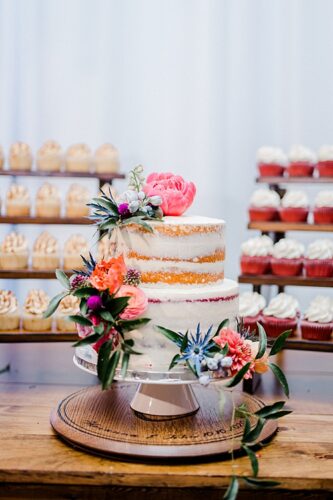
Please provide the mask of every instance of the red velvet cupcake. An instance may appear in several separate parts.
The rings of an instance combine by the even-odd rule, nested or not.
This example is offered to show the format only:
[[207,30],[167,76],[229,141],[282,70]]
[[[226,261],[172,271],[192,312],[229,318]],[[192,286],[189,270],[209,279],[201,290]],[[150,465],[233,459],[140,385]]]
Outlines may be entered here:
[[287,160],[286,156],[280,148],[264,146],[258,149],[257,154],[257,163],[260,176],[283,176],[286,168]]
[[267,236],[261,236],[259,237],[251,238],[243,243],[241,246],[242,253],[240,262],[242,274],[247,274],[251,275],[264,274],[268,273],[270,270],[270,256],[273,246],[273,241]]
[[257,327],[257,322],[261,320],[261,313],[264,308],[266,304],[265,298],[260,294],[256,292],[245,292],[240,295],[239,300],[239,316],[243,319],[243,323],[244,329],[248,331],[252,334],[256,335],[258,334]]
[[333,329],[333,322],[327,324],[307,321],[306,319],[301,322],[301,335],[303,339],[312,340],[320,340],[325,341],[330,340],[332,335]]
[[287,172],[289,177],[312,177],[314,171],[315,165],[311,165],[306,162],[291,162],[287,168]]
[[329,297],[321,296],[317,296],[311,303],[304,315],[304,317],[301,323],[301,332],[302,338],[309,340],[321,340],[325,341],[330,340],[333,332],[333,302]]
[[286,238],[278,241],[274,246],[272,251],[271,264],[272,274],[279,276],[296,276],[301,275],[303,266],[304,245],[295,240]]
[[308,246],[304,262],[305,273],[307,277],[329,277],[333,276],[333,242],[327,239],[320,239],[314,241]]
[[298,310],[299,305],[297,300],[293,297],[284,293],[280,293],[270,301],[269,305],[263,311],[261,322],[265,330],[268,337],[273,338],[277,338],[282,333],[287,330],[292,330],[292,335],[296,334]]
[[320,148],[318,155],[318,161],[317,168],[319,176],[320,177],[333,177],[333,146],[329,145],[325,145]]
[[317,196],[315,200],[315,206],[313,210],[314,222],[316,224],[333,224],[333,190],[329,190],[325,191],[320,191]]
[[279,215],[281,220],[285,222],[306,222],[308,217],[309,211],[309,203],[307,195],[304,191],[287,191],[283,198],[282,197],[281,206],[279,209]]
[[250,200],[249,214],[249,218],[251,222],[262,221],[267,221],[276,220],[278,217],[278,208],[280,204],[280,197],[275,191],[267,189],[257,189],[253,194]]
[[297,146],[293,146],[289,153],[289,164],[287,170],[289,177],[312,177],[314,170],[316,159],[315,154],[311,150],[300,145],[295,145]]

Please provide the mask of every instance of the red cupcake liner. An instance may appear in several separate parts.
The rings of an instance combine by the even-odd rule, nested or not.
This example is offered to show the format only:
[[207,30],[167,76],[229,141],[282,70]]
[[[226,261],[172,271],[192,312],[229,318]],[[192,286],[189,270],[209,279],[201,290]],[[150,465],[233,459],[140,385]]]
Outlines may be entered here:
[[252,317],[248,316],[244,316],[243,319],[243,323],[244,329],[249,331],[251,333],[249,334],[258,335],[257,324],[258,320],[260,323],[261,319],[261,314],[257,314],[256,316]]
[[290,162],[289,166],[287,168],[287,172],[290,178],[291,177],[312,177],[313,175],[314,169],[314,165],[307,162],[296,161],[294,162]]
[[313,211],[314,221],[315,224],[333,224],[333,207],[314,207]]
[[297,276],[302,274],[303,262],[300,258],[296,259],[292,259],[280,258],[280,259],[272,257],[271,260],[271,267],[273,275],[282,276]]
[[270,256],[252,256],[242,255],[240,263],[241,267],[242,274],[256,275],[259,274],[267,274],[270,270]]
[[333,276],[333,259],[310,259],[306,258],[304,261],[305,276],[310,277],[329,277]]
[[329,160],[325,161],[319,161],[317,165],[317,167],[318,173],[320,177],[333,177],[333,160]]
[[279,216],[282,221],[287,222],[307,222],[308,215],[309,213],[309,209],[307,208],[295,207],[280,207],[279,210]]
[[263,221],[268,221],[277,220],[278,218],[278,211],[276,208],[272,207],[255,207],[251,206],[249,209],[249,216],[250,222]]
[[284,176],[285,166],[277,164],[263,163],[258,163],[258,167],[260,175],[261,176]]
[[272,317],[274,316],[264,316],[263,314],[261,321],[264,328],[268,337],[272,338],[276,338],[282,333],[287,330],[292,330],[291,336],[295,334],[297,329],[297,320],[295,319],[285,318],[287,319]]
[[312,340],[330,340],[333,330],[333,323],[322,323],[312,322],[305,320],[301,320],[301,335],[303,339]]

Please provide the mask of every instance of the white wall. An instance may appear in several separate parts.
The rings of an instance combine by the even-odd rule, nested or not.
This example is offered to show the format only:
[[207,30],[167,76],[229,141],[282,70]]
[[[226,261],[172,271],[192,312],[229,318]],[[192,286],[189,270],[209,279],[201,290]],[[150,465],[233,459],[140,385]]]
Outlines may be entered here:
[[[265,143],[289,148],[292,143],[301,142],[316,149],[323,143],[333,143],[333,36],[332,32],[333,2],[329,0],[0,0],[0,143],[7,149],[10,143],[19,139],[29,142],[35,150],[46,138],[55,138],[65,146],[76,141],[85,141],[93,147],[109,140],[120,149],[123,169],[128,170],[137,163],[143,163],[148,170],[173,170],[196,182],[198,193],[193,212],[225,218],[228,223],[228,275],[237,277],[240,242],[248,236],[246,211],[250,194],[254,187],[255,165],[254,161],[256,148]],[[0,194],[3,199],[5,187],[0,179]],[[298,293],[307,298],[306,291],[298,289]]]

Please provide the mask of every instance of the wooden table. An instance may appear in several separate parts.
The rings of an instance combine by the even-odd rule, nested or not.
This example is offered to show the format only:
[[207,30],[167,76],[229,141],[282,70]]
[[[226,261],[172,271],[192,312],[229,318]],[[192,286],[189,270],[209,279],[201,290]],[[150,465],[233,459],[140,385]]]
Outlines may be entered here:
[[[128,463],[92,456],[70,447],[59,440],[49,425],[49,411],[60,399],[81,387],[95,383],[95,378],[80,371],[71,364],[72,350],[69,344],[5,344],[0,347],[0,368],[10,361],[11,371],[0,376],[0,498],[16,499],[20,498],[77,499],[105,499],[166,500],[221,499],[232,469],[229,460],[170,465],[134,463]],[[285,351],[280,359],[288,376],[291,388],[290,406],[294,409],[294,413],[280,421],[280,432],[270,445],[260,451],[260,477],[280,480],[281,486],[274,490],[242,490],[238,499],[256,499],[301,498],[328,499],[333,490],[333,411],[332,369],[331,354]],[[281,398],[280,389],[269,375],[260,388],[259,395],[270,401]],[[250,472],[247,458],[242,457],[237,460],[237,470],[239,474],[246,474]]]

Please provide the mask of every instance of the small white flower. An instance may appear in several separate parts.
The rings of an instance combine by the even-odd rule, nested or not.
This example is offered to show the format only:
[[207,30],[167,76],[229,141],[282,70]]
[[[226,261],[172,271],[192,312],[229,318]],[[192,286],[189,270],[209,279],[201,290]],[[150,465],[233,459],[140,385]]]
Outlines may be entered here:
[[162,203],[162,198],[160,196],[156,195],[149,197],[149,202],[154,206],[160,206]]
[[221,362],[221,366],[224,368],[230,368],[232,365],[233,361],[231,357],[229,356],[227,356],[223,358]]
[[204,386],[205,386],[209,385],[210,381],[210,379],[209,375],[201,375],[199,378],[199,383]]
[[131,201],[128,206],[129,211],[133,214],[134,213],[139,209],[139,205],[140,205],[138,200],[134,201]]
[[208,369],[213,371],[218,369],[218,361],[214,359],[208,359],[207,361],[207,365]]
[[138,195],[138,199],[141,201],[143,201],[144,200],[146,196],[144,192],[142,191],[140,191],[136,194]]

